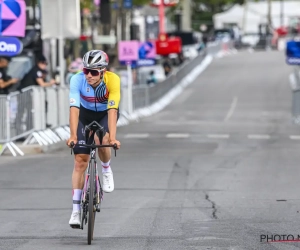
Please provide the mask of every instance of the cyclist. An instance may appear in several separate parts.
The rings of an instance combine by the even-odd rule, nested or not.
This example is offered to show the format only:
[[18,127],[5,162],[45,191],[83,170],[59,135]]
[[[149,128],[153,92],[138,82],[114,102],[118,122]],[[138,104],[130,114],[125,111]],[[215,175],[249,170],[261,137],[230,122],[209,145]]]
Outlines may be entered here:
[[[107,54],[100,50],[91,50],[86,53],[83,58],[83,71],[73,76],[70,82],[70,137],[66,144],[71,148],[71,141],[75,144],[74,148],[75,162],[72,177],[73,199],[73,209],[71,217],[69,221],[70,226],[77,227],[80,225],[80,203],[84,180],[83,176],[88,164],[90,149],[79,145],[85,143],[85,126],[96,120],[107,131],[101,143],[113,145],[117,143],[117,148],[120,149],[120,142],[116,140],[117,122],[119,115],[120,89],[120,78],[114,73],[107,70],[109,60]],[[103,191],[108,193],[114,190],[113,172],[110,166],[111,152],[111,148],[99,148],[98,153],[102,165],[103,183]],[[95,137],[95,142],[99,144],[99,138]]]

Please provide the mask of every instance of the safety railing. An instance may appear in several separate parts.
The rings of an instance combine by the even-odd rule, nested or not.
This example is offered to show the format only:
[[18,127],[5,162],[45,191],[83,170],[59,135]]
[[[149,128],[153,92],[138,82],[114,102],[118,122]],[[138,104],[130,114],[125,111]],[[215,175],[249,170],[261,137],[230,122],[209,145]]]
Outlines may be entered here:
[[9,134],[9,126],[8,119],[5,118],[8,117],[9,117],[9,103],[6,95],[0,95],[0,133],[0,144],[5,143],[7,142]]
[[14,142],[19,139],[23,139],[23,145],[32,144],[49,145],[69,138],[68,117],[69,104],[68,100],[69,90],[66,88],[45,88],[34,86],[22,90],[21,92],[13,92],[6,96],[0,96],[0,144],[3,144],[0,154],[1,155],[8,149],[15,157],[17,154],[24,155],[21,149]]
[[300,124],[300,67],[298,66],[294,66],[293,71],[293,73],[291,73],[289,79],[292,92],[292,112],[293,122],[296,124]]

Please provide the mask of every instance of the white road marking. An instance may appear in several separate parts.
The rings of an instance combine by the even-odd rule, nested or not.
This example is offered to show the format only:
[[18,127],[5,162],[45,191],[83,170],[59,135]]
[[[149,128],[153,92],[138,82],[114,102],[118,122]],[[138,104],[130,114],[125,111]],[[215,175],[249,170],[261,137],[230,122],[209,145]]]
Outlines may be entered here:
[[228,138],[231,137],[227,134],[208,134],[207,137],[210,138],[225,138],[223,139]]
[[149,134],[147,133],[143,133],[145,134],[127,134],[126,133],[125,138],[148,138],[149,136]]
[[168,138],[188,138],[191,136],[188,134],[174,133],[170,133],[165,136]]
[[231,116],[232,116],[236,107],[238,99],[237,97],[234,97],[229,110],[225,118],[224,117],[224,121],[225,121],[229,120]]
[[248,139],[270,139],[270,135],[262,134],[249,134],[248,137]]
[[295,140],[300,140],[300,135],[290,135],[290,139]]

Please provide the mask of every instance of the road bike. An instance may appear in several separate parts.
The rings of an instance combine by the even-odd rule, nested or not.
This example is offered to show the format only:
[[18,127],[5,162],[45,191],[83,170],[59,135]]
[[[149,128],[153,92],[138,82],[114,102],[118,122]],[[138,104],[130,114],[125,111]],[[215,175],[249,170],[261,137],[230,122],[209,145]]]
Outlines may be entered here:
[[[100,212],[101,203],[103,200],[104,195],[98,171],[96,151],[97,148],[112,147],[115,151],[115,157],[116,153],[117,145],[102,145],[102,143],[105,131],[101,125],[95,121],[94,121],[85,127],[85,144],[78,144],[78,146],[82,146],[90,148],[90,158],[84,179],[85,180],[80,203],[81,211],[81,222],[80,226],[71,226],[72,228],[83,229],[84,225],[88,224],[88,235],[87,237],[88,245],[90,245],[93,239],[95,218],[96,216],[96,212]],[[94,139],[95,134],[97,135],[100,141],[100,145],[96,145]],[[71,141],[71,155],[75,144]],[[88,144],[88,143],[92,137],[92,144]]]

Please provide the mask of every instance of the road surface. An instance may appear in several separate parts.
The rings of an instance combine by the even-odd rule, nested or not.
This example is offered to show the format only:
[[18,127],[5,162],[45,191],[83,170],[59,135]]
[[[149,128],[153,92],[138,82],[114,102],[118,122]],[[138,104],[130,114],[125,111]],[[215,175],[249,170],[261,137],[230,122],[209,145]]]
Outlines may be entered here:
[[6,157],[0,159],[0,250],[33,250],[38,249],[73,250],[77,249],[136,250],[249,249],[300,249],[300,242],[267,242],[263,238],[267,235],[292,235],[296,240],[299,233],[300,203],[299,197],[300,181],[299,127],[292,123],[291,112],[291,93],[288,76],[292,69],[285,65],[283,52],[241,52],[236,55],[215,60],[176,100],[161,112],[136,123],[117,129],[122,148],[112,162],[115,180],[115,192],[105,195],[101,213],[96,217],[95,238],[91,246],[87,246],[87,230],[73,230],[68,226],[72,205],[71,187],[72,157],[68,149],[50,154],[13,159]]

